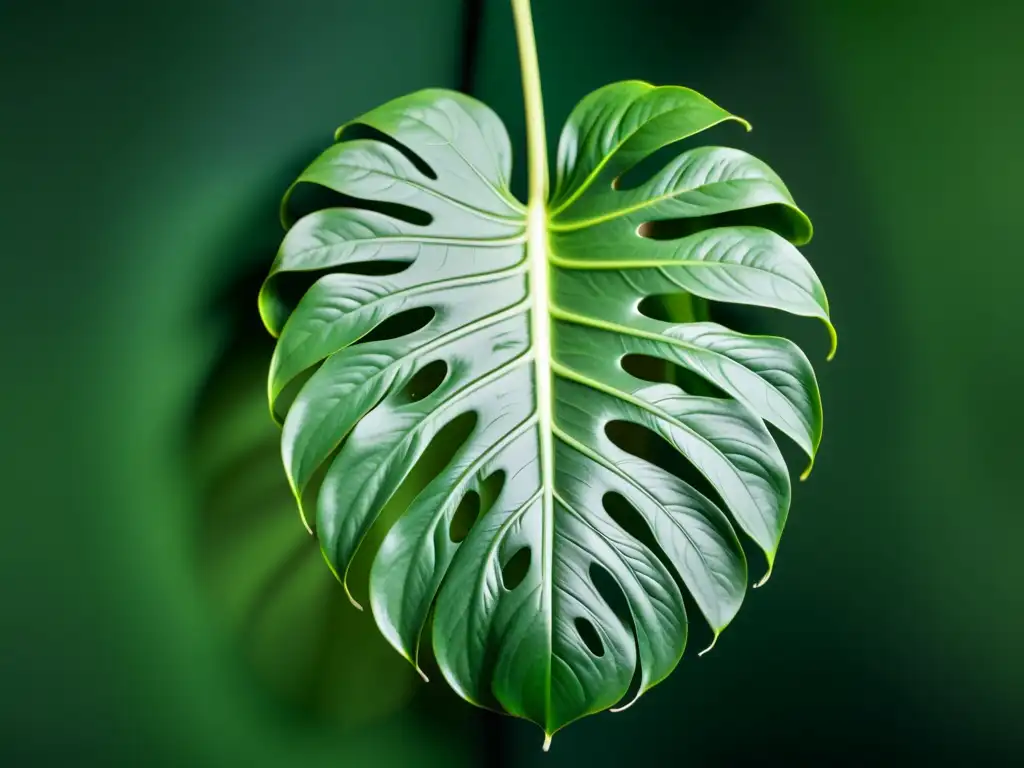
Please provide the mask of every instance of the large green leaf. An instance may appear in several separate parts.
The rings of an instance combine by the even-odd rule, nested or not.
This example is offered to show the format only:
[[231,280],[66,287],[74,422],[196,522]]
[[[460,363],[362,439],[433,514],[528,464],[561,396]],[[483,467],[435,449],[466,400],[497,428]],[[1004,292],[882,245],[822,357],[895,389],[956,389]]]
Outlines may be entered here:
[[[468,701],[531,719],[548,734],[589,713],[630,702],[668,675],[683,654],[688,628],[681,589],[687,589],[716,638],[738,612],[749,576],[737,528],[764,553],[769,573],[790,506],[790,478],[768,424],[794,441],[812,460],[821,437],[822,413],[813,369],[797,346],[781,338],[744,335],[690,313],[673,323],[651,306],[718,301],[774,308],[825,321],[834,344],[824,290],[795,245],[808,241],[812,227],[779,178],[764,163],[734,148],[704,147],[683,151],[645,181],[631,184],[629,171],[658,150],[735,117],[692,90],[631,81],[610,85],[587,96],[570,115],[558,147],[556,184],[549,200],[522,205],[509,192],[511,152],[505,129],[493,112],[472,97],[429,89],[390,102],[341,128],[336,142],[298,180],[339,192],[338,206],[311,212],[290,228],[259,299],[265,322],[278,339],[269,381],[272,411],[283,418],[283,457],[297,499],[316,494],[315,524],[324,555],[342,582],[369,532],[390,525],[373,560],[368,596],[377,625],[395,648],[417,665],[426,631],[445,679]],[[451,457],[405,509],[381,514],[419,462],[443,447]],[[688,462],[694,474],[668,472],[622,436],[624,422]],[[661,374],[640,377],[635,366],[654,359]],[[464,538],[465,517],[477,516]]]

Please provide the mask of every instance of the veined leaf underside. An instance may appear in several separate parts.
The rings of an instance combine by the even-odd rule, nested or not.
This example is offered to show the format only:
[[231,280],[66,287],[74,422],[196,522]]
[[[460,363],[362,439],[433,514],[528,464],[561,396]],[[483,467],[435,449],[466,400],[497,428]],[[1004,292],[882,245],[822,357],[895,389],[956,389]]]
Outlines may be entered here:
[[[726,302],[771,308],[823,320],[835,345],[824,289],[797,247],[811,239],[811,226],[776,173],[741,150],[712,146],[682,151],[644,182],[627,188],[618,179],[653,152],[723,123],[745,123],[692,90],[626,81],[590,93],[572,112],[561,135],[551,195],[522,204],[509,192],[512,152],[504,126],[489,108],[464,94],[434,89],[397,99],[349,123],[295,183],[333,190],[340,204],[308,213],[291,226],[260,296],[261,313],[278,340],[269,377],[270,408],[283,422],[283,458],[292,489],[328,563],[343,583],[361,545],[375,527],[389,526],[371,565],[369,603],[380,630],[417,668],[426,627],[441,674],[464,699],[536,721],[548,735],[586,714],[631,703],[675,668],[687,637],[686,590],[716,638],[738,611],[749,578],[741,538],[762,551],[770,571],[790,506],[790,478],[769,424],[813,458],[821,438],[822,412],[814,371],[799,347],[784,338],[745,335],[706,319],[706,302]],[[638,435],[689,468],[675,473],[623,434]],[[447,441],[447,464],[430,465],[438,440]],[[628,360],[644,360],[653,373],[639,377]],[[664,302],[668,318],[646,310],[652,300]],[[444,429],[466,417],[461,433]]]

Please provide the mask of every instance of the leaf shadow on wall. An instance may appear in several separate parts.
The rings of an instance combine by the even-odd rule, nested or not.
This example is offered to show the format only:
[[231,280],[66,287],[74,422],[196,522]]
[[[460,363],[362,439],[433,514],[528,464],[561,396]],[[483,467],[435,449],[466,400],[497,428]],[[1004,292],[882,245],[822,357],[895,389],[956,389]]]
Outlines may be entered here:
[[[455,729],[473,710],[461,707],[442,684],[423,685],[411,666],[384,641],[368,612],[357,612],[324,562],[317,541],[303,526],[281,463],[280,427],[272,421],[267,404],[266,376],[274,345],[258,314],[256,298],[283,234],[275,216],[276,203],[270,195],[234,243],[242,257],[223,261],[241,266],[214,295],[206,316],[223,340],[197,396],[188,431],[191,476],[195,480],[197,504],[191,532],[197,580],[209,603],[208,610],[222,639],[224,658],[291,721],[344,733],[399,717],[414,717],[435,728]],[[366,594],[367,569],[356,569],[352,591]]]

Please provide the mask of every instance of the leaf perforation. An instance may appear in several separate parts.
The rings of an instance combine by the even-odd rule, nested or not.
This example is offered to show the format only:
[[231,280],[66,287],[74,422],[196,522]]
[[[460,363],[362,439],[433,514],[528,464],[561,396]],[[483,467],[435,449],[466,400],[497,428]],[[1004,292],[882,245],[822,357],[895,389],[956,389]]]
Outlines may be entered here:
[[486,186],[494,193],[497,198],[515,212],[525,213],[526,208],[511,196],[503,192],[470,161],[453,142],[424,121],[410,114],[409,118],[434,131],[443,141],[466,165],[478,178]]
[[[389,174],[375,169],[374,175],[392,179],[401,186],[406,186],[417,190],[448,204],[482,218],[505,224],[514,224],[521,222],[521,216],[502,216],[471,205],[443,193],[427,185],[406,179],[393,173]],[[348,163],[331,163],[333,169],[342,170],[348,169],[353,172],[362,171],[361,167]],[[306,183],[318,183],[313,180]],[[427,211],[422,212],[430,215]],[[358,208],[360,206],[350,206]]]
[[[802,351],[782,338],[746,336],[707,321],[707,302],[750,304],[822,319],[832,332],[824,290],[795,246],[810,238],[810,224],[772,169],[740,150],[715,147],[682,151],[639,183],[623,188],[617,182],[657,152],[725,121],[745,122],[689,89],[628,82],[602,88],[581,101],[562,130],[554,193],[549,195],[540,96],[527,79],[529,198],[524,206],[510,193],[511,143],[498,116],[468,96],[433,88],[390,102],[341,127],[338,143],[311,164],[299,182],[337,190],[346,204],[307,214],[289,232],[261,292],[260,307],[269,329],[280,336],[269,383],[272,407],[287,384],[299,393],[286,409],[283,448],[293,489],[304,490],[315,474],[327,469],[317,497],[317,534],[330,567],[344,584],[354,556],[386,527],[371,567],[370,594],[374,618],[391,644],[417,667],[425,628],[443,677],[467,701],[530,719],[550,735],[582,716],[637,698],[667,675],[682,656],[688,631],[684,595],[692,597],[716,638],[740,608],[747,586],[747,563],[737,528],[755,540],[771,566],[791,500],[790,479],[769,424],[793,439],[813,458],[820,438],[821,417],[816,378]],[[467,414],[474,418],[472,431],[429,466],[422,461],[446,424]],[[519,551],[530,555],[520,583],[506,582],[506,567]],[[281,275],[306,275],[302,299],[283,294]],[[636,520],[631,528],[607,506],[608,494],[618,494]],[[633,357],[665,369],[652,380],[634,375]],[[479,506],[457,535],[452,526],[466,504]],[[483,492],[484,474],[501,472],[501,490]],[[433,311],[433,320],[417,330],[409,312]]]

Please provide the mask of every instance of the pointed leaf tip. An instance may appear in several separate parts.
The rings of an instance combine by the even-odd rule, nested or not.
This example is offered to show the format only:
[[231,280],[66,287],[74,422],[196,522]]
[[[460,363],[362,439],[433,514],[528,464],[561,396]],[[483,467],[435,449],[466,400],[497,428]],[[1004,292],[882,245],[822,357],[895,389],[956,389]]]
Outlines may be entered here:
[[[286,464],[286,478],[296,503],[301,522],[309,535],[315,535],[313,529],[309,523],[303,505],[301,492],[296,485],[291,473],[288,469]],[[271,414],[274,418],[273,406],[271,404]]]
[[552,734],[545,734],[545,739],[542,748],[543,752],[548,752],[551,744],[552,738]]
[[833,324],[827,320],[826,325],[829,334],[830,342],[830,349],[826,357],[826,362],[831,361],[835,356],[838,344],[837,332]]
[[767,583],[772,574],[773,566],[769,564],[769,567],[767,571],[760,580],[753,585],[753,588],[756,589],[761,587]]
[[714,648],[717,642],[717,640],[720,634],[720,631],[716,631],[711,642],[709,646],[698,653],[698,658],[703,656]]
[[351,594],[346,585],[345,589],[346,595],[350,602],[353,607],[360,611],[364,610],[362,606]]
[[612,713],[619,713],[624,711],[632,707],[640,697],[639,692],[634,698],[627,703],[619,707],[610,708],[609,711]]
[[363,611],[362,605],[354,598],[349,589],[346,579],[340,576],[328,557],[326,552],[321,547],[321,553],[329,569],[336,579],[341,584],[348,599],[353,606],[359,611]]

